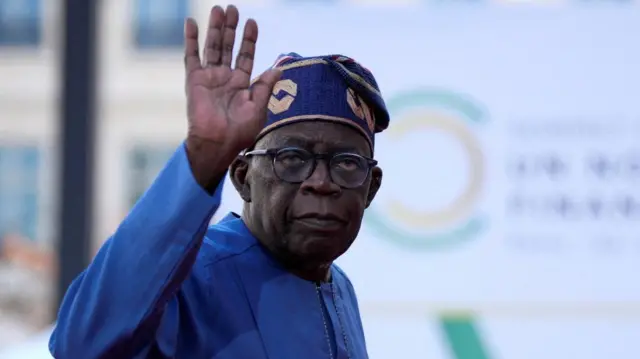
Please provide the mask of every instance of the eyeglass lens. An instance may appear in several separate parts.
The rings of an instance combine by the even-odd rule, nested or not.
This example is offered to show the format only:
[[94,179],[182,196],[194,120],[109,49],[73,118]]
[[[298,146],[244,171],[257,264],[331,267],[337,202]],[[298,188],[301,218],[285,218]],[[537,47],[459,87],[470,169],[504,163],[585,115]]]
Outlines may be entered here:
[[[276,173],[282,180],[293,183],[297,183],[305,181],[312,173],[316,166],[316,160],[314,155],[307,151],[300,149],[282,149],[274,157],[274,168]],[[335,183],[343,187],[350,188],[360,186],[366,178],[369,170],[368,162],[366,159],[355,154],[343,153],[334,155],[329,162],[329,170],[331,178]]]

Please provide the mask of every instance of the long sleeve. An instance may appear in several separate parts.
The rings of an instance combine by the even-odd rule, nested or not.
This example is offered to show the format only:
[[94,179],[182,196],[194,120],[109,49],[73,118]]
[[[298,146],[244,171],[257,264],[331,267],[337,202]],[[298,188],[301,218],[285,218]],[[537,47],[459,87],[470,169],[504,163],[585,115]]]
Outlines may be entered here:
[[112,237],[108,239],[87,269],[77,277],[68,289],[59,311],[57,325],[49,344],[51,353],[58,359],[133,358],[153,341],[153,337],[159,326],[167,302],[173,298],[188,275],[194,263],[208,225],[220,203],[222,181],[213,196],[206,193],[194,180],[186,154],[186,149],[181,145],[150,188],[129,213]]

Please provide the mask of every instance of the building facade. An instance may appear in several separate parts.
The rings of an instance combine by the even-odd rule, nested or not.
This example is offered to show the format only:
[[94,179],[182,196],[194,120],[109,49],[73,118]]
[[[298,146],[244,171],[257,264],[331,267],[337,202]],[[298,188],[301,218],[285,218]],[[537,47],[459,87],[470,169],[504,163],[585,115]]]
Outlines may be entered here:
[[[51,318],[50,306],[55,280],[55,243],[57,236],[59,178],[60,98],[61,89],[62,15],[60,0],[2,0],[0,4],[0,128],[0,282],[4,286],[0,298],[0,331],[1,343],[16,340],[47,323]],[[173,0],[113,0],[100,2],[98,30],[98,94],[95,169],[95,228],[92,239],[95,251],[115,228],[132,205],[147,187],[186,134],[182,58],[183,21],[185,17],[196,13],[200,22],[206,20],[210,3],[205,1]]]

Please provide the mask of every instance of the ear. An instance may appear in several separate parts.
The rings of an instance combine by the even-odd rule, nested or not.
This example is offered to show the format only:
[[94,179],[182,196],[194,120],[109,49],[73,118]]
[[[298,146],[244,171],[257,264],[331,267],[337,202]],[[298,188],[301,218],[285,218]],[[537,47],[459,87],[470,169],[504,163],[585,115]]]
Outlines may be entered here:
[[382,182],[383,173],[381,168],[376,166],[372,169],[371,176],[371,181],[369,186],[369,190],[367,196],[366,208],[368,208],[372,202],[381,186]]
[[242,199],[247,203],[251,202],[251,193],[250,186],[248,180],[248,176],[249,164],[247,158],[239,154],[232,163],[230,167],[230,178],[232,183]]

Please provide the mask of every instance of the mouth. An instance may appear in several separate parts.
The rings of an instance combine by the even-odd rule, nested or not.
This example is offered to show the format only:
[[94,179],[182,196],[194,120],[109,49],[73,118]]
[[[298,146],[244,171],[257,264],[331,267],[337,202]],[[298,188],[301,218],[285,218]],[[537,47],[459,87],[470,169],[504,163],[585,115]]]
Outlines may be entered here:
[[320,231],[334,231],[343,228],[346,223],[346,221],[337,216],[331,215],[312,214],[308,214],[294,218],[294,222],[310,229]]

